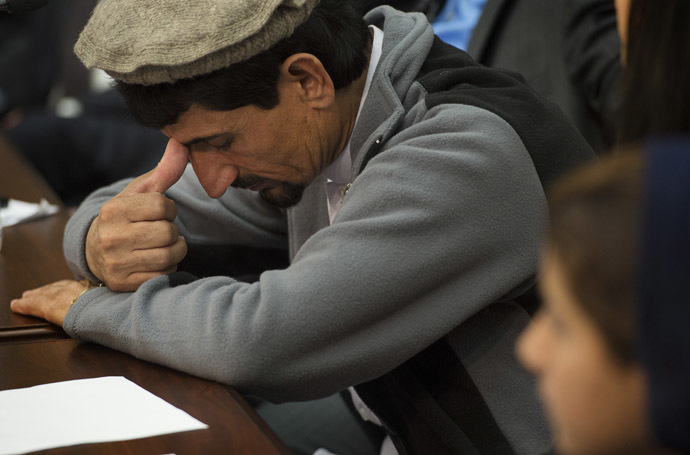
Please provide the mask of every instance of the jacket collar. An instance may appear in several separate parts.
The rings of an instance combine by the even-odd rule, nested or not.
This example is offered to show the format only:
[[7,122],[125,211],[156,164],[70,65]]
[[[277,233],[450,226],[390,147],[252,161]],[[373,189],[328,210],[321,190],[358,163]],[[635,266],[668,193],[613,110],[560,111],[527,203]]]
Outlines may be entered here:
[[383,143],[393,135],[404,115],[403,100],[424,62],[433,43],[434,37],[433,30],[423,14],[419,13],[403,13],[388,6],[382,6],[369,12],[365,17],[367,23],[381,28],[384,32],[382,55],[374,74],[370,90],[351,138],[352,171],[354,176],[358,174],[369,149],[378,143]]

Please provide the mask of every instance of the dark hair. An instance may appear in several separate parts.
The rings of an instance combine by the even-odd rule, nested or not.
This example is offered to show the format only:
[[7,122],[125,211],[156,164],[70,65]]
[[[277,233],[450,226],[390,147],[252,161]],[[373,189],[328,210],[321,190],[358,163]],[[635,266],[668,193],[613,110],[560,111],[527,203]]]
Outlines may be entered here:
[[638,142],[649,135],[690,132],[690,0],[665,0],[661,2],[654,0],[632,0],[628,29],[628,40],[626,52],[626,68],[623,78],[621,109],[620,142],[625,143]]
[[551,221],[551,228],[549,236],[549,250],[560,264],[566,286],[577,302],[600,330],[614,355],[619,361],[626,363],[635,359],[636,320],[637,316],[635,279],[638,248],[639,217],[641,201],[642,163],[641,155],[636,150],[612,156],[574,172],[558,182],[549,192],[549,206]]
[[142,124],[158,129],[176,123],[178,117],[195,103],[212,110],[230,110],[253,104],[263,109],[271,109],[279,103],[277,84],[281,64],[291,55],[302,52],[314,55],[321,61],[332,80],[336,90],[347,86],[360,77],[368,63],[367,51],[369,42],[369,34],[367,26],[360,14],[355,11],[349,1],[337,0],[321,0],[315,7],[307,20],[295,29],[294,33],[265,51],[244,61],[199,77],[148,86],[116,81],[115,86],[124,99],[132,115]]

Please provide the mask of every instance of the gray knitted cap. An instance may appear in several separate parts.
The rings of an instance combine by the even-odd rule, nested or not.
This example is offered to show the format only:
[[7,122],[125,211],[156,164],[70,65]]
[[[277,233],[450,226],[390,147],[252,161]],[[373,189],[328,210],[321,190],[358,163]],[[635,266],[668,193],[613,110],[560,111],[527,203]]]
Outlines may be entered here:
[[124,82],[147,85],[175,81],[209,73],[247,59],[263,51],[292,34],[295,28],[306,20],[318,0],[196,0],[188,1],[166,0],[103,0],[94,10],[75,46],[74,51],[87,68],[100,68],[116,79]]

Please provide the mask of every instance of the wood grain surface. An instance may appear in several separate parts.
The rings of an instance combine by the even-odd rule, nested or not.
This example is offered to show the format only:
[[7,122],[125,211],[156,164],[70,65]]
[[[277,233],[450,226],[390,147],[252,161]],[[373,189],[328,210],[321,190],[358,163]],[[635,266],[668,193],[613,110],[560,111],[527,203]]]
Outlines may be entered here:
[[[62,202],[41,176],[27,163],[25,159],[10,146],[0,134],[0,196],[38,203],[42,197],[62,208],[58,214],[41,219],[3,228],[3,240],[0,252],[0,329],[11,329],[19,326],[31,328],[33,333],[45,337],[53,333],[60,337],[62,332],[43,320],[18,315],[10,311],[9,304],[11,300],[20,296],[24,290],[35,288],[58,280],[73,277],[63,257],[62,242],[64,227],[70,212],[62,207]],[[0,330],[0,343],[12,341],[17,330]],[[43,331],[35,331],[42,327],[51,327]]]
[[[160,366],[136,359],[131,356],[97,345],[71,340],[64,340],[39,343],[0,345],[0,390],[19,388],[60,381],[105,376],[123,376],[208,425],[209,429],[117,442],[79,445],[37,452],[43,454],[97,454],[101,455],[120,454],[205,454],[270,455],[289,454],[288,450],[234,389],[215,382],[201,379]],[[36,412],[41,412],[40,403],[26,403],[36,408]]]

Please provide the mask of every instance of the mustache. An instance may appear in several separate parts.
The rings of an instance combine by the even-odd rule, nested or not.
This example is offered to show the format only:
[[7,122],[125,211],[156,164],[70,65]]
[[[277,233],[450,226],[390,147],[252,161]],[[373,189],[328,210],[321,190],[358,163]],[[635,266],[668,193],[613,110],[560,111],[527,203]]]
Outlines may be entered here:
[[259,190],[259,195],[267,202],[272,205],[279,208],[287,208],[297,204],[301,199],[306,187],[304,184],[299,184],[284,182],[277,182],[257,176],[253,174],[245,174],[247,175],[238,176],[230,186],[240,189],[247,189],[268,182],[278,183],[278,188],[266,189]]
[[239,176],[235,179],[231,185],[232,187],[240,189],[247,189],[253,186],[266,182],[268,180],[253,174],[246,174],[248,175]]
[[259,192],[261,197],[267,202],[275,207],[283,209],[296,205],[301,199],[305,190],[305,186],[300,184],[296,184],[283,182],[280,186],[280,190],[278,193],[262,190]]

